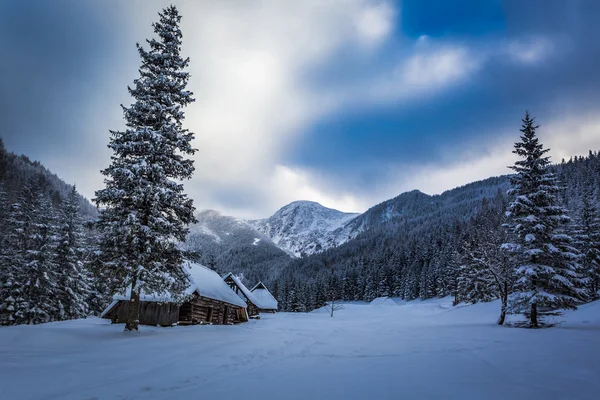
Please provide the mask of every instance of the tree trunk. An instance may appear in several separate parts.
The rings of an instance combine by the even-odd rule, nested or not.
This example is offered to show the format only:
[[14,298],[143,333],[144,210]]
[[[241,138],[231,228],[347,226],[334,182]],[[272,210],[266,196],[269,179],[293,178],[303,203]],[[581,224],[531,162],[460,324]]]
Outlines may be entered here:
[[531,306],[530,323],[531,327],[533,328],[537,328],[539,327],[538,322],[537,303],[533,303]]
[[499,318],[497,322],[498,325],[503,325],[505,321],[507,310],[507,306],[508,298],[507,294],[502,293],[501,298],[501,312]]
[[132,285],[131,295],[130,297],[128,315],[124,331],[126,332],[131,331],[138,331],[139,322],[140,306],[140,290],[137,286],[137,279],[134,278]]

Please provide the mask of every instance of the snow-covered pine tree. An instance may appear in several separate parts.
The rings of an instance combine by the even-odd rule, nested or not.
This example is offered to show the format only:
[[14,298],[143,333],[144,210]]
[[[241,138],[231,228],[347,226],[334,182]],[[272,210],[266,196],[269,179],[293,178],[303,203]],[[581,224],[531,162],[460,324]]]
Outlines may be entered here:
[[21,205],[17,202],[9,205],[7,196],[5,194],[2,198],[2,206],[8,209],[4,216],[2,227],[3,232],[0,238],[0,325],[14,325],[23,323],[24,319],[26,306],[23,292],[25,275],[23,274],[24,266],[24,262],[22,249],[24,238],[23,226],[24,222]]
[[184,118],[183,107],[194,101],[191,92],[186,89],[190,74],[183,70],[189,65],[189,58],[183,59],[181,53],[182,34],[179,27],[181,17],[175,6],[169,6],[159,14],[159,21],[153,24],[157,39],[148,40],[149,52],[138,44],[137,48],[142,61],[140,76],[129,91],[135,102],[129,107],[123,107],[127,127],[126,131],[111,131],[110,147],[114,152],[111,165],[104,171],[106,188],[96,192],[96,204],[105,207],[99,218],[99,227],[102,231],[101,246],[102,265],[121,282],[118,288],[122,291],[130,290],[130,309],[125,331],[137,330],[139,321],[140,292],[181,294],[187,282],[187,275],[183,263],[184,254],[176,242],[185,240],[188,230],[188,224],[195,221],[192,201],[184,192],[183,185],[175,181],[190,179],[194,171],[193,160],[184,157],[197,151],[191,145],[194,135],[182,126]]
[[90,290],[89,286],[90,282],[83,260],[84,253],[83,244],[82,221],[79,208],[79,197],[74,185],[67,198],[62,202],[58,223],[56,254],[56,261],[59,278],[59,293],[58,298],[60,310],[60,319],[73,319],[85,317],[88,313],[87,301]]
[[574,231],[575,246],[580,250],[583,256],[582,260],[583,272],[586,278],[589,297],[593,299],[598,298],[600,289],[600,219],[597,209],[592,200],[592,196],[589,189],[584,189],[582,196],[582,205]]
[[55,262],[56,234],[57,230],[56,221],[56,215],[49,197],[42,190],[40,185],[36,184],[29,195],[25,205],[26,218],[30,223],[29,235],[23,256],[25,260],[24,269],[26,276],[25,284],[27,300],[29,306],[25,315],[26,323],[31,324],[36,324],[54,321],[60,319],[60,309],[58,301],[59,287],[59,278],[57,266]]
[[14,245],[13,240],[18,239],[11,228],[11,237],[4,241],[5,247],[1,248],[0,261],[0,325],[15,325],[23,323],[27,304],[24,295],[24,282],[25,276],[20,268],[22,265],[21,259],[17,258],[19,254]]
[[502,244],[503,248],[511,251],[517,279],[514,292],[510,295],[510,307],[515,312],[521,312],[529,317],[529,327],[539,327],[540,315],[548,311],[560,309],[575,309],[577,300],[585,293],[580,287],[579,258],[570,244],[571,238],[559,229],[571,221],[565,209],[558,203],[557,195],[561,190],[554,175],[548,169],[551,160],[546,154],[549,150],[543,148],[536,135],[536,129],[540,126],[534,125],[534,120],[527,111],[522,121],[521,140],[515,144],[514,153],[521,157],[511,168],[516,174],[511,177],[512,188],[509,193],[514,199],[508,206],[507,215],[510,219],[507,225],[514,235],[513,243]]
[[[5,226],[4,222],[8,219],[9,214],[10,206],[8,198],[8,194],[2,182],[0,182],[0,234],[5,234]],[[0,246],[2,239],[0,236]]]
[[58,286],[56,266],[54,262],[55,236],[55,217],[49,196],[42,190],[39,179],[33,177],[26,183],[17,199],[11,206],[6,225],[6,233],[0,253],[0,268],[2,272],[0,276],[0,324],[8,325],[45,323],[54,320],[58,317],[56,297]]

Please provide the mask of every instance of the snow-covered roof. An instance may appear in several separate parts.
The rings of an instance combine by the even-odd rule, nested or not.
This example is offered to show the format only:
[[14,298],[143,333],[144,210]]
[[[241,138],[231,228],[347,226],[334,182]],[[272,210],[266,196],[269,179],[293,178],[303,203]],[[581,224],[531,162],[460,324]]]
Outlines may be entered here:
[[109,306],[101,313],[100,318],[104,318],[107,313],[118,303],[118,300],[113,300]]
[[370,302],[369,304],[372,305],[385,305],[396,306],[397,304],[392,298],[388,297],[378,297]]
[[262,282],[258,282],[251,290],[251,292],[260,303],[259,308],[264,309],[273,310],[277,310],[278,306],[278,302]]
[[[242,283],[240,278],[229,271],[222,279],[225,280],[231,278],[238,287],[250,302],[251,302],[259,308],[263,308],[262,304],[258,298]],[[243,301],[245,299],[240,295],[238,295]]]
[[[186,262],[186,268],[190,282],[188,288],[185,290],[184,295],[190,295],[197,292],[200,296],[228,303],[234,305],[246,308],[246,303],[236,295],[215,271],[196,263]],[[142,293],[140,301],[159,302],[170,302],[174,300],[169,294],[146,294]],[[127,293],[114,296],[114,300],[129,300],[130,296],[130,289]]]

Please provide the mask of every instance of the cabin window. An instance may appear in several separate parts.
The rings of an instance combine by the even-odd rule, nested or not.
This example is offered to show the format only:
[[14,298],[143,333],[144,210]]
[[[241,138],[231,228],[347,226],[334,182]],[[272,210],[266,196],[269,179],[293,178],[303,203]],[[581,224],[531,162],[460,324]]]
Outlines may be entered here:
[[212,321],[213,313],[213,309],[212,307],[208,307],[206,319],[207,322],[211,322]]

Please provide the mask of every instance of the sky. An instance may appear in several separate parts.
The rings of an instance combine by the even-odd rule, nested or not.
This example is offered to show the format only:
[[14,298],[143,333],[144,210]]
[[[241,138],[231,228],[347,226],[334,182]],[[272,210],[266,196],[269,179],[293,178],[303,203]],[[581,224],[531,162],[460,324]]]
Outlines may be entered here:
[[520,119],[527,108],[538,119],[540,140],[550,149],[554,162],[600,148],[600,24],[600,2],[593,0],[327,0],[195,1],[127,0],[85,1],[69,0],[11,0],[0,2],[0,135],[8,149],[39,161],[90,199],[103,185],[102,169],[110,163],[109,131],[124,128],[120,104],[132,104],[126,88],[138,75],[139,59],[135,44],[153,36],[152,24],[161,8],[174,3],[182,13],[183,54],[191,58],[189,87],[197,101],[186,108],[185,127],[195,133],[195,176],[184,184],[197,209],[214,209],[243,218],[264,218],[294,200],[310,200],[344,211],[361,212],[382,201],[414,188],[433,195],[479,179],[509,173],[507,166],[515,161],[511,148],[519,136]]

